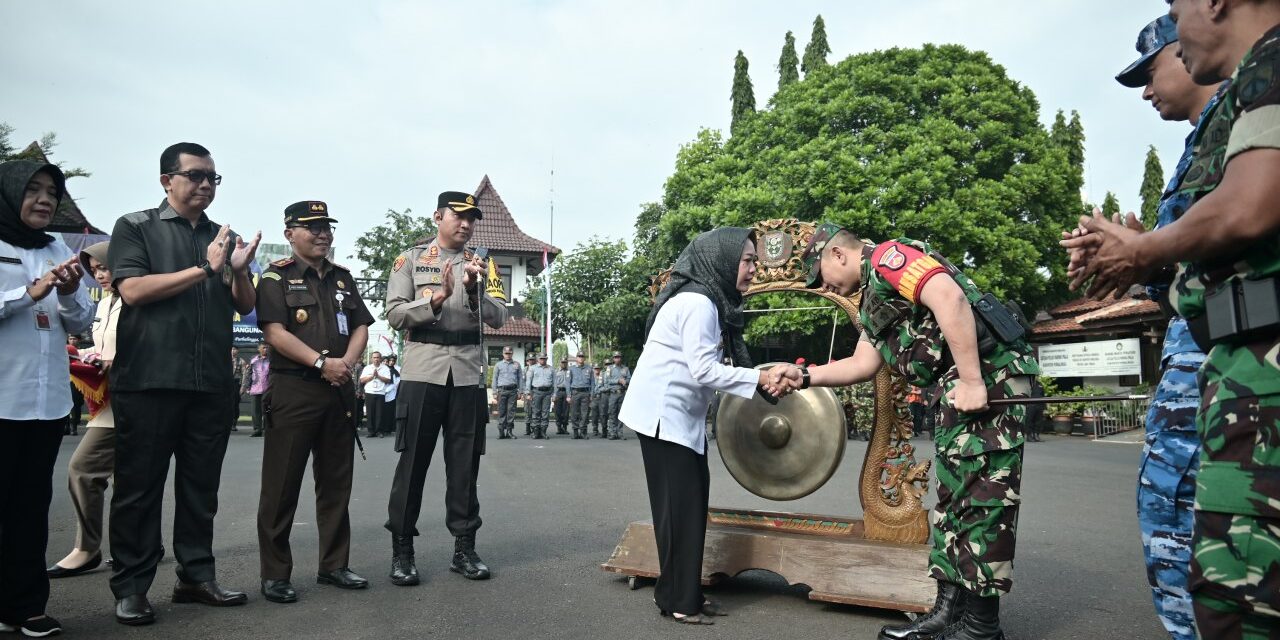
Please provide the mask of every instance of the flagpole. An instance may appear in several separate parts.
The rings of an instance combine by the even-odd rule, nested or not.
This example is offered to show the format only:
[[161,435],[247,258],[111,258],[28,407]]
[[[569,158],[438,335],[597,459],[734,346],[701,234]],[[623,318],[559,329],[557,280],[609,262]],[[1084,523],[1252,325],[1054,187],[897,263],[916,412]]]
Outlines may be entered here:
[[[552,339],[552,322],[551,261],[549,257],[550,247],[544,253],[544,266],[546,301],[546,325],[545,348],[544,352],[551,361]],[[550,173],[550,237],[549,241],[552,249],[554,245],[554,157]]]

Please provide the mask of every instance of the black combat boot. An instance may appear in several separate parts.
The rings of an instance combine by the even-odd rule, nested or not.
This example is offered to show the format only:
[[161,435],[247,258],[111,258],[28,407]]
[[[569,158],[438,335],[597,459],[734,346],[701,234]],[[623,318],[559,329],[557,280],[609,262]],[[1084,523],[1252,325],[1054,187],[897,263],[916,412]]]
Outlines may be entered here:
[[409,586],[418,585],[420,581],[414,559],[413,536],[400,536],[392,534],[393,558],[389,577],[393,584],[400,586]]
[[470,580],[484,580],[490,578],[490,570],[483,562],[475,551],[475,538],[474,533],[455,537],[455,549],[450,570],[457,573]]
[[999,596],[982,597],[966,591],[964,612],[959,621],[940,634],[934,637],[934,640],[1004,640],[1005,636],[1000,628],[999,619]]
[[930,640],[960,619],[965,609],[967,592],[956,584],[938,580],[935,604],[929,612],[919,616],[909,624],[903,625],[882,627],[878,635],[878,640]]

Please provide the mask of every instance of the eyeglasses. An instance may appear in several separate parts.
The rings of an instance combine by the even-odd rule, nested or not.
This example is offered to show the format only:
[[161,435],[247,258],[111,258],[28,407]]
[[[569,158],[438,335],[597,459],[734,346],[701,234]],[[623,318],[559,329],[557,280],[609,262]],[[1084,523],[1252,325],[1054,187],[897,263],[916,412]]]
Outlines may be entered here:
[[318,236],[324,234],[333,235],[333,229],[329,222],[312,222],[307,224],[298,224],[290,225],[291,228],[305,228],[310,234]]
[[179,175],[185,177],[197,186],[206,180],[210,181],[212,185],[219,185],[222,180],[222,176],[213,172],[198,170],[188,170],[184,171],[178,171],[165,174],[170,176]]

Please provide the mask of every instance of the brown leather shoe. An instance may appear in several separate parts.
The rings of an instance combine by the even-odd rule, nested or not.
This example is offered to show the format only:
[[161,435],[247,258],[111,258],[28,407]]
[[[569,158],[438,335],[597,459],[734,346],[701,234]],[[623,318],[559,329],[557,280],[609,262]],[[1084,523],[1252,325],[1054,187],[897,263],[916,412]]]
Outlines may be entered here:
[[172,603],[199,603],[211,606],[235,606],[245,604],[248,596],[242,592],[226,590],[220,587],[216,581],[211,581],[199,583],[187,583],[180,581],[175,585],[172,597]]

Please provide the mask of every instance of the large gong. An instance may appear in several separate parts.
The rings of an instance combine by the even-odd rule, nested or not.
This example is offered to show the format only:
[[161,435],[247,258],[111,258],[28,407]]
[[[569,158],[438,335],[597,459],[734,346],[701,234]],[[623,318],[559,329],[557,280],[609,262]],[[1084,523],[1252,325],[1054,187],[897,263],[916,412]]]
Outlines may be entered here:
[[795,500],[808,495],[824,485],[836,471],[843,456],[846,439],[846,425],[843,405],[832,390],[824,388],[809,388],[783,398],[774,406],[758,396],[747,399],[727,394],[723,397],[717,415],[717,445],[725,466],[739,484],[757,496],[779,501]]

